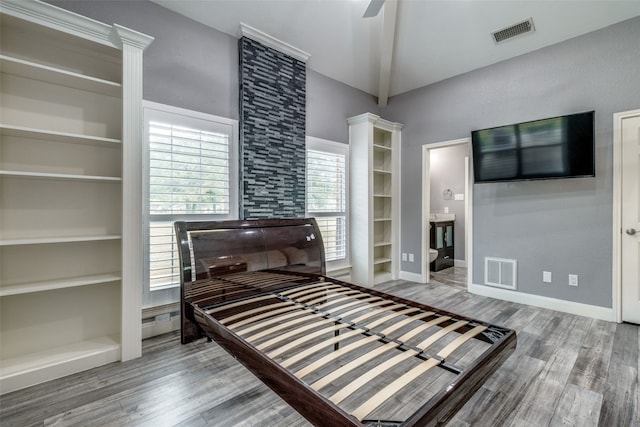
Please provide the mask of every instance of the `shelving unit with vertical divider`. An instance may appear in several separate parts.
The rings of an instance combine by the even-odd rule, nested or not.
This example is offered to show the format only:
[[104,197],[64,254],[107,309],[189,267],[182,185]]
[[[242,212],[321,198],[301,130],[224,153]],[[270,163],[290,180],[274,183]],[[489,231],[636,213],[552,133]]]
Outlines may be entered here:
[[42,2],[27,0],[3,0],[0,13],[1,35],[0,60],[0,392],[5,393],[107,363],[139,357],[141,352],[142,235],[141,225],[142,85],[142,52],[153,38],[117,25],[106,25]]
[[352,266],[351,280],[359,285],[370,286],[399,278],[399,248],[400,160],[401,124],[384,120],[370,112],[348,119],[350,146],[350,184],[350,198],[351,262]]

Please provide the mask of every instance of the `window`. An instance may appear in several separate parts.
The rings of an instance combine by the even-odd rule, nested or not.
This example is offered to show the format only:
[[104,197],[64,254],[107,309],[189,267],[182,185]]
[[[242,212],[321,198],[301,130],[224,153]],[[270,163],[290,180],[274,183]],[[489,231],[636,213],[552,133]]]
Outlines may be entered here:
[[308,216],[315,217],[322,234],[325,248],[325,256],[328,269],[336,269],[349,266],[348,237],[348,155],[349,149],[348,145],[311,137],[307,137],[306,151],[307,155],[306,176],[306,211]]
[[145,161],[146,212],[145,259],[146,270],[145,279],[144,305],[155,305],[177,301],[179,297],[178,289],[180,277],[178,250],[172,223],[177,220],[209,220],[237,218],[237,121],[149,102],[144,102],[144,113],[146,152]]

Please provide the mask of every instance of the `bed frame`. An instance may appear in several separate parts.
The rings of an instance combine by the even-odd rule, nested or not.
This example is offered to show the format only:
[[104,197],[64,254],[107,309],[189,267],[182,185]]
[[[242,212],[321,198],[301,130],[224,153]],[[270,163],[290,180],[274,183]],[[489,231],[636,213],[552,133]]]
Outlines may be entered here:
[[314,219],[270,219],[259,220],[207,222],[175,222],[175,229],[180,247],[182,328],[181,339],[184,344],[203,337],[213,339],[245,366],[311,423],[326,426],[416,426],[442,424],[451,418],[517,346],[514,331],[482,322],[368,288],[325,277],[324,249],[320,232]]

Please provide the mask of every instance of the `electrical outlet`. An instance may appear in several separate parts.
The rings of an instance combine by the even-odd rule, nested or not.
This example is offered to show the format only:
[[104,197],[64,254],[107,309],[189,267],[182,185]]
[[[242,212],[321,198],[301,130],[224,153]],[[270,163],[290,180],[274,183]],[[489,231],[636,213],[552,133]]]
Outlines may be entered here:
[[551,283],[552,281],[552,273],[548,271],[543,271],[543,282],[547,283]]
[[402,261],[406,262],[407,260],[407,253],[402,253],[401,257]]
[[444,207],[443,212],[445,213],[449,213],[449,209],[448,207]]
[[569,274],[568,277],[568,285],[571,286],[577,287],[578,285],[578,275],[574,274]]
[[414,262],[414,254],[412,253],[407,254],[409,255],[409,262]]

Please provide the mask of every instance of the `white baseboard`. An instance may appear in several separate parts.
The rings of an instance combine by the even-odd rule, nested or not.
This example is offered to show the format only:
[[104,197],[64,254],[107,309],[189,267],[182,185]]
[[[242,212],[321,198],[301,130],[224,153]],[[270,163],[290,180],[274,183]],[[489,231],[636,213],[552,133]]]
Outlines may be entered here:
[[163,334],[174,331],[180,329],[180,316],[172,316],[169,321],[160,322],[156,321],[144,322],[142,325],[142,339],[144,339]]
[[531,294],[502,289],[481,285],[471,284],[468,291],[474,294],[485,296],[508,301],[558,311],[612,322],[616,321],[612,307],[608,308],[563,300]]
[[424,283],[422,279],[422,275],[418,273],[414,273],[405,271],[400,271],[399,276],[400,279],[403,280],[420,283]]
[[467,263],[466,260],[462,260],[454,259],[454,266],[457,267],[462,267],[466,268],[467,267]]

